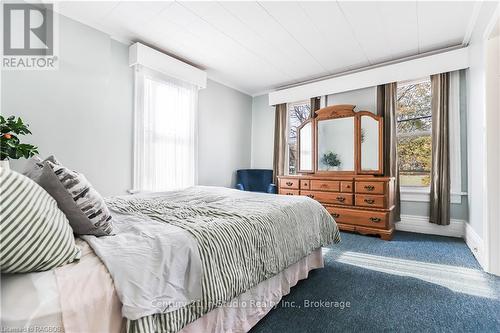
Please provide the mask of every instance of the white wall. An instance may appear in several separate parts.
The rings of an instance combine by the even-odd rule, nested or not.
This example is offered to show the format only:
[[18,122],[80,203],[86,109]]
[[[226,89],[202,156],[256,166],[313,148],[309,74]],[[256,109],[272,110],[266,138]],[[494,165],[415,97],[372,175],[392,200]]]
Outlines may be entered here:
[[275,115],[275,107],[268,105],[268,95],[261,95],[253,98],[252,105],[252,145],[251,164],[252,168],[269,169],[273,169],[273,155],[274,137]]
[[[132,187],[133,137],[133,71],[128,65],[128,46],[113,40],[106,34],[60,15],[60,65],[57,71],[2,71],[1,114],[21,116],[29,125],[33,135],[26,137],[26,141],[38,145],[42,156],[53,154],[67,166],[83,173],[104,196],[126,193]],[[210,80],[206,89],[199,91],[199,184],[229,186],[234,184],[234,173],[236,168],[250,168],[251,142],[251,97]],[[14,169],[22,170],[24,164],[21,160],[12,162]]]
[[376,114],[377,112],[377,86],[353,90],[340,93],[332,94],[327,96],[327,106],[333,105],[344,104],[355,104],[356,106],[355,111],[369,111]]
[[487,262],[488,271],[493,274],[500,275],[500,225],[498,222],[500,219],[500,207],[498,204],[500,200],[500,176],[499,172],[500,168],[500,128],[500,10],[499,8],[494,28],[487,42],[486,57],[486,102],[487,146],[486,151],[487,157],[488,203],[487,220],[485,224],[483,233],[485,245],[488,251]]
[[[495,192],[489,186],[496,186],[495,181],[496,177],[488,178],[488,159],[495,165],[495,156],[488,157],[488,152],[495,154],[494,150],[498,147],[498,141],[490,142],[487,138],[496,138],[494,132],[498,132],[498,127],[488,122],[494,122],[498,115],[490,114],[487,120],[487,114],[491,111],[487,109],[487,88],[486,81],[491,73],[486,73],[493,68],[488,68],[487,57],[487,38],[486,31],[496,12],[498,2],[483,2],[477,18],[477,22],[472,33],[469,48],[469,58],[470,66],[467,73],[468,77],[468,112],[467,116],[468,130],[467,146],[468,150],[468,164],[469,176],[468,180],[469,204],[469,223],[466,229],[466,242],[486,270],[490,270],[496,267],[490,267],[490,252],[496,248],[487,242],[492,235],[488,229],[488,208],[492,209],[497,206],[499,202],[489,201],[487,190],[490,195]],[[498,225],[498,219],[491,222]],[[493,94],[498,96],[498,90]],[[491,171],[498,173],[498,169]]]
[[[94,186],[104,195],[123,193],[131,188],[132,166],[133,78],[133,73],[128,64],[128,47],[111,39],[106,35],[89,27],[60,16],[60,40],[59,69],[52,71],[2,71],[2,114],[20,116],[29,124],[33,134],[25,140],[38,146],[42,156],[53,154],[69,167],[84,173]],[[14,168],[21,169],[23,162],[14,163]]]
[[484,2],[478,17],[477,23],[472,35],[469,47],[469,58],[470,66],[468,70],[468,113],[467,117],[468,129],[468,138],[467,142],[468,154],[468,164],[469,176],[468,180],[469,204],[469,224],[479,237],[483,239],[483,225],[486,219],[486,214],[487,200],[485,191],[487,183],[485,165],[486,167],[486,107],[485,103],[486,89],[485,83],[486,55],[486,37],[484,35],[487,24],[491,21],[487,18],[493,14],[498,3],[493,3]]
[[209,80],[206,89],[199,91],[199,111],[198,180],[200,185],[212,185],[230,187],[235,187],[235,170],[242,168],[251,168],[251,135],[252,113],[252,97],[213,81]]

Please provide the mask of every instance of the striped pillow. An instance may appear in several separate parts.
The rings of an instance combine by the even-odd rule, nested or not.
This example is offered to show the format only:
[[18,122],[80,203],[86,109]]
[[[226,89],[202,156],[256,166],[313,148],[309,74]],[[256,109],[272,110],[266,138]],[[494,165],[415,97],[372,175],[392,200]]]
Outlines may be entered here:
[[42,188],[29,178],[18,173],[4,168],[0,168],[0,253],[0,265],[2,273],[20,273],[42,271],[48,270],[74,261],[80,258],[80,249],[76,246],[72,230],[66,217],[59,209],[54,199]]
[[104,200],[101,196],[90,183],[83,174],[71,170],[59,164],[56,164],[49,161],[44,161],[42,174],[37,182],[41,186],[57,201],[59,207],[65,214],[75,234],[80,235],[89,235],[102,236],[113,235],[113,225],[112,216],[107,207]]

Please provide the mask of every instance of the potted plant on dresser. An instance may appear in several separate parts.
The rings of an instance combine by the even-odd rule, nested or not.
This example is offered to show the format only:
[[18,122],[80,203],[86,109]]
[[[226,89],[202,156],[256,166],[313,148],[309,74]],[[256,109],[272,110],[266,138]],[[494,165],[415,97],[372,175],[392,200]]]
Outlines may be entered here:
[[0,167],[5,168],[9,168],[9,159],[29,158],[39,153],[38,152],[37,147],[30,144],[21,143],[19,136],[27,135],[32,133],[28,129],[28,124],[25,124],[20,117],[11,116],[7,118],[0,116]]
[[330,151],[323,155],[322,160],[321,158],[322,163],[326,166],[328,171],[332,170],[337,171],[338,171],[342,163],[338,154]]

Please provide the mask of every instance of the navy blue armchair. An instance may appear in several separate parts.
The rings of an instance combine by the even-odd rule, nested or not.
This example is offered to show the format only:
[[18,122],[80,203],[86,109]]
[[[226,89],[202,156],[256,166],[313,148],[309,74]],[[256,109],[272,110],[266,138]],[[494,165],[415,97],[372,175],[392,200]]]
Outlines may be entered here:
[[261,169],[244,169],[240,170],[237,170],[237,181],[236,188],[240,190],[256,192],[273,193],[273,194],[277,193],[277,188],[275,184],[273,184],[273,170]]

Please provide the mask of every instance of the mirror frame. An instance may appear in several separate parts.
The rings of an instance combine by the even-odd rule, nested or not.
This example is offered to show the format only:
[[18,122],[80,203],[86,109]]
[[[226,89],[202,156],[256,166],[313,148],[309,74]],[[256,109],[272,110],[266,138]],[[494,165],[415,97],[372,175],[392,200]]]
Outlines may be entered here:
[[[304,174],[310,173],[308,174],[315,173],[314,157],[316,149],[316,145],[315,136],[316,129],[314,119],[310,118],[305,121],[299,126],[297,128],[297,165],[298,165],[297,169],[297,173]],[[303,127],[310,122],[311,126],[311,163],[312,167],[311,170],[304,170],[300,169],[301,165],[300,142],[301,138],[300,132]]]
[[[357,163],[356,167],[357,171],[357,174],[361,174],[380,175],[384,173],[384,153],[383,149],[384,143],[383,144],[384,137],[383,117],[374,114],[368,111],[360,111],[356,113],[357,128],[358,130],[358,137],[356,157]],[[379,142],[378,147],[379,151],[378,158],[379,156],[378,166],[379,166],[378,170],[362,170],[361,161],[361,129],[361,120],[362,116],[366,116],[370,117],[378,122],[379,132]]]
[[[355,105],[343,104],[345,105],[335,105],[323,108],[315,111],[314,126],[314,169],[316,174],[321,175],[350,175],[358,173],[358,164],[356,160],[359,155],[359,145],[358,140],[359,134],[359,121],[356,112],[354,112]],[[342,118],[349,118],[353,117],[354,127],[354,170],[350,171],[324,171],[318,170],[318,130],[317,132],[318,121]]]

